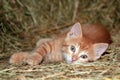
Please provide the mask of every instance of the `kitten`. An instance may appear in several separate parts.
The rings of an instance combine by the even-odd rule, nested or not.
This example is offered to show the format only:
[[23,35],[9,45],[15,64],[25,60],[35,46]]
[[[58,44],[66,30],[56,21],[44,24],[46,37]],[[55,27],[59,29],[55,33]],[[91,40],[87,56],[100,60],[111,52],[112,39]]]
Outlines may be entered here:
[[60,62],[65,60],[68,63],[78,63],[85,62],[94,61],[100,58],[103,53],[105,52],[108,47],[108,46],[111,42],[110,34],[109,33],[105,28],[100,25],[93,25],[91,24],[87,25],[83,25],[82,28],[80,23],[76,23],[72,26],[71,30],[60,35],[57,38],[53,39],[43,39],[37,42],[37,46],[36,47],[33,51],[29,52],[22,52],[16,53],[12,55],[9,62],[12,64],[20,65],[21,64],[37,65],[41,63],[56,62]]

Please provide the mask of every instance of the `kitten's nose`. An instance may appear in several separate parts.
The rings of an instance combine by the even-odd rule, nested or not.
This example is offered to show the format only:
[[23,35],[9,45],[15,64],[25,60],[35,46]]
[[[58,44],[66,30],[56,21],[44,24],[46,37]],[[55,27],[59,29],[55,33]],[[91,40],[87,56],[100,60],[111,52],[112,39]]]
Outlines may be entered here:
[[76,61],[77,59],[77,57],[73,56],[72,58],[72,62]]
[[88,60],[88,62],[93,62],[93,60]]

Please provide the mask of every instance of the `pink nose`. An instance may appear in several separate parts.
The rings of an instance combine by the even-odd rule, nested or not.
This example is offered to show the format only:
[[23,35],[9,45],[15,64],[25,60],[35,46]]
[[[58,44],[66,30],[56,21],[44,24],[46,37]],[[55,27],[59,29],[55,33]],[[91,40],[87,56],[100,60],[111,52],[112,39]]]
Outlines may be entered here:
[[76,57],[72,57],[72,62],[76,61],[78,59]]

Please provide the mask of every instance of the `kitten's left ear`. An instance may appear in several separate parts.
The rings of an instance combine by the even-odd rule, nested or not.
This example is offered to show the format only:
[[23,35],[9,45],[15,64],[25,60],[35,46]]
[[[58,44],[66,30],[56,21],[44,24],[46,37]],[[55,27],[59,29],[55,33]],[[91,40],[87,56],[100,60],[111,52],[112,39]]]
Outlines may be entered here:
[[75,38],[79,36],[82,37],[82,33],[81,24],[78,22],[74,24],[69,32],[68,31],[67,37],[71,39],[71,38]]
[[94,56],[94,60],[95,60],[99,59],[104,52],[105,52],[108,47],[108,44],[106,43],[97,43],[93,45],[93,49],[95,57]]

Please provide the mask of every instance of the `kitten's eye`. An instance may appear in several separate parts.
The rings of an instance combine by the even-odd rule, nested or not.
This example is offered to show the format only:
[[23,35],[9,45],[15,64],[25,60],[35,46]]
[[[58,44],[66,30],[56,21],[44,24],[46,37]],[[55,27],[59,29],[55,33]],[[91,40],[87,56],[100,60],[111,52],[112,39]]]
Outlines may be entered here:
[[88,58],[88,56],[86,55],[81,55],[80,57],[84,59]]
[[74,47],[73,44],[70,48],[71,51],[74,52],[76,51],[75,45]]

